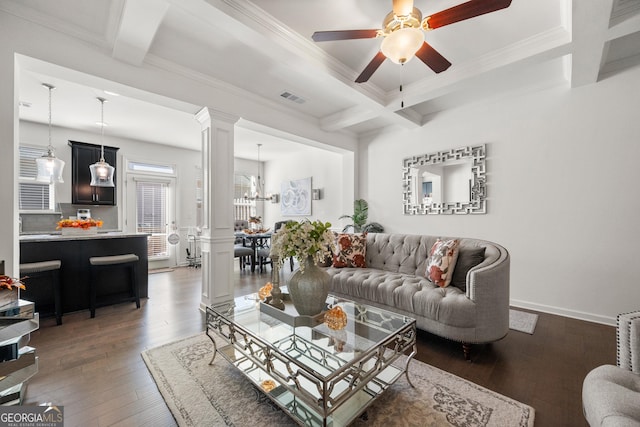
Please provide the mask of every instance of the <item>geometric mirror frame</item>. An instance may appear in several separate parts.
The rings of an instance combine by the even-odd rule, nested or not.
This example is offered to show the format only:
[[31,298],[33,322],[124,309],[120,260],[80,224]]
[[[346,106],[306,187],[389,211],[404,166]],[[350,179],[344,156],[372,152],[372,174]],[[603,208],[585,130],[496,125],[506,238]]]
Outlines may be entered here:
[[403,173],[402,177],[403,195],[403,213],[407,215],[426,215],[449,214],[461,215],[468,214],[485,214],[487,209],[486,170],[486,146],[484,145],[470,146],[410,157],[403,160]]

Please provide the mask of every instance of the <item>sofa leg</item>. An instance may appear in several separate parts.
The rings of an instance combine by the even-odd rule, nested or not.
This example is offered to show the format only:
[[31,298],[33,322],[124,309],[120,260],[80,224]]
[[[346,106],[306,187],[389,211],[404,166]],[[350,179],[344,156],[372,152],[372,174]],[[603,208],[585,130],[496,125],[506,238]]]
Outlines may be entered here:
[[469,362],[471,362],[470,352],[471,350],[471,345],[467,343],[462,343],[463,351],[465,360],[466,360]]

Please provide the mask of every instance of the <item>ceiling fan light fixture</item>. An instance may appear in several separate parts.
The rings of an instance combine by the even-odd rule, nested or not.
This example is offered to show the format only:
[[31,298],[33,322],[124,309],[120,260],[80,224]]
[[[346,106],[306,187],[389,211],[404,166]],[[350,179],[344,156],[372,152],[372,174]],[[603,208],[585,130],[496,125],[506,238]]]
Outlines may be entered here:
[[381,44],[381,50],[386,57],[396,64],[404,64],[414,57],[416,53],[424,43],[424,33],[420,29],[414,28],[402,28],[395,31],[385,37]]

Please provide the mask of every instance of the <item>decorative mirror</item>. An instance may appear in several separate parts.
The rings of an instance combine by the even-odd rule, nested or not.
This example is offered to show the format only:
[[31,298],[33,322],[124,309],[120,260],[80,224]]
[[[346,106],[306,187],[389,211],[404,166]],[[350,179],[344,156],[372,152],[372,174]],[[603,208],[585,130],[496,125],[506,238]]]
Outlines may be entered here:
[[410,157],[403,160],[403,213],[410,215],[445,214],[486,214],[486,168],[485,164],[486,150],[484,144],[479,146],[471,146],[433,153]]

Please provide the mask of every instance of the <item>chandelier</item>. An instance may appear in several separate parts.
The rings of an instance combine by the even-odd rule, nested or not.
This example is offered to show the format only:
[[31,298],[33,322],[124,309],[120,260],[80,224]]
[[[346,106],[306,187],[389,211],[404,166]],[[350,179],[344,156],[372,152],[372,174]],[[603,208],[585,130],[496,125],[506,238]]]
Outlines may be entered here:
[[254,194],[250,197],[246,192],[244,195],[244,200],[259,201],[271,201],[275,203],[277,202],[278,196],[277,194],[264,196],[263,195],[264,182],[261,176],[261,172],[262,164],[260,156],[260,149],[263,144],[257,143],[258,151],[258,171]]

